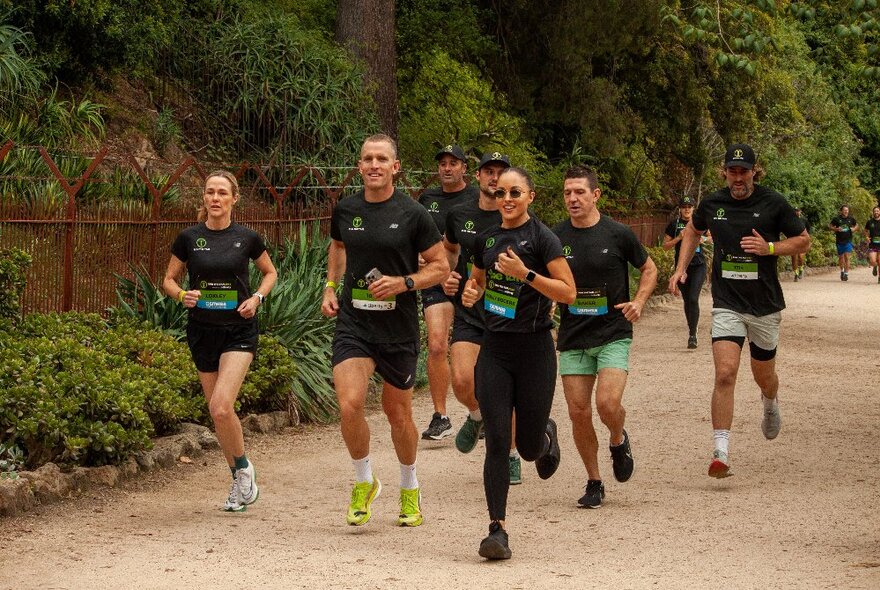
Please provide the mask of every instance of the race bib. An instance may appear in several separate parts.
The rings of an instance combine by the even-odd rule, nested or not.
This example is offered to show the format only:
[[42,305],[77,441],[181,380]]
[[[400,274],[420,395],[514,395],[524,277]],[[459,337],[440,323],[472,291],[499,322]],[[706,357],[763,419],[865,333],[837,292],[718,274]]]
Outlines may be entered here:
[[396,295],[382,300],[378,300],[366,289],[352,288],[352,306],[356,309],[370,311],[387,311],[396,309]]
[[880,236],[876,236],[871,239],[871,243],[874,244],[880,244]]
[[201,295],[195,306],[206,310],[235,310],[238,306],[238,293],[231,283],[225,282],[200,281],[199,288]]
[[721,263],[721,275],[723,279],[740,280],[758,280],[758,262],[753,256],[747,255],[733,255],[727,254]]
[[576,315],[598,316],[607,314],[608,310],[607,295],[604,288],[578,288],[574,303],[568,306],[568,310],[571,314]]
[[510,284],[489,279],[484,295],[484,309],[490,313],[510,319],[514,319],[522,284]]

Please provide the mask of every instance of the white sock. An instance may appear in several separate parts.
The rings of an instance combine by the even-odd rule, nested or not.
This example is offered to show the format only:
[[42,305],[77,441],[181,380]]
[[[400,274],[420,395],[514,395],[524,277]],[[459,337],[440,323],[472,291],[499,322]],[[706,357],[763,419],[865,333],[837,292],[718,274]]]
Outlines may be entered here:
[[715,450],[721,451],[728,455],[729,449],[729,445],[730,431],[728,430],[717,429],[713,431],[714,435],[714,440]]
[[373,475],[369,455],[361,459],[352,459],[355,470],[356,479],[357,483],[373,483]]
[[777,404],[777,397],[770,399],[762,394],[763,405],[765,410],[768,411],[772,410]]
[[479,408],[477,409],[469,412],[470,418],[474,421],[478,422],[482,421],[482,417],[480,409]]
[[400,487],[403,489],[414,489],[419,487],[416,472],[416,464],[408,465],[400,464],[400,472],[401,476],[400,481]]
[[520,456],[517,449],[515,448],[514,448],[510,450],[509,457],[518,459]]

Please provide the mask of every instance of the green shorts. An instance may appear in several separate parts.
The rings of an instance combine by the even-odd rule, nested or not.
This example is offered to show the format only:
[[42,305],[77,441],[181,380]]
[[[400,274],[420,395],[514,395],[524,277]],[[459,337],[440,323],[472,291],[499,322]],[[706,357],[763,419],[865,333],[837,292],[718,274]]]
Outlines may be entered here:
[[599,370],[606,368],[617,368],[628,372],[628,364],[630,347],[632,342],[632,338],[626,338],[603,345],[587,349],[580,349],[561,351],[559,360],[560,375],[596,375]]

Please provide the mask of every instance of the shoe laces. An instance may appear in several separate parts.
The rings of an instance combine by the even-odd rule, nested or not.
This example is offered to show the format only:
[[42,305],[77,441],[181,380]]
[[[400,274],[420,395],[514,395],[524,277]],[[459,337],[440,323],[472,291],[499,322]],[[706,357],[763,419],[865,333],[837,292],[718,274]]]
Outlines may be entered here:
[[248,469],[238,469],[236,475],[239,493],[243,496],[247,496],[251,493],[253,484],[252,478]]
[[419,490],[402,490],[401,497],[401,514],[407,515],[419,513]]
[[238,478],[233,478],[228,497],[226,503],[228,505],[235,505],[240,503],[240,494]]
[[366,482],[356,483],[352,490],[351,497],[351,505],[359,511],[366,505],[366,498],[371,488],[372,484]]

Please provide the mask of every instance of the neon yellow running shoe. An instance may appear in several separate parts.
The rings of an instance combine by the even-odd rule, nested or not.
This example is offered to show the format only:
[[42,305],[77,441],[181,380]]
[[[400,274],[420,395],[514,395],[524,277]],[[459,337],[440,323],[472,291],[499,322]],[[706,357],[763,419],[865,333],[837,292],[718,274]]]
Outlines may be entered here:
[[372,483],[364,482],[355,484],[352,490],[350,503],[347,516],[347,521],[349,525],[356,526],[361,526],[367,523],[371,517],[371,512],[370,508],[372,503],[379,495],[382,488],[381,483],[375,476]]
[[398,526],[413,527],[421,525],[423,521],[423,517],[420,508],[420,488],[408,489],[401,488],[400,493],[400,514],[397,521]]

